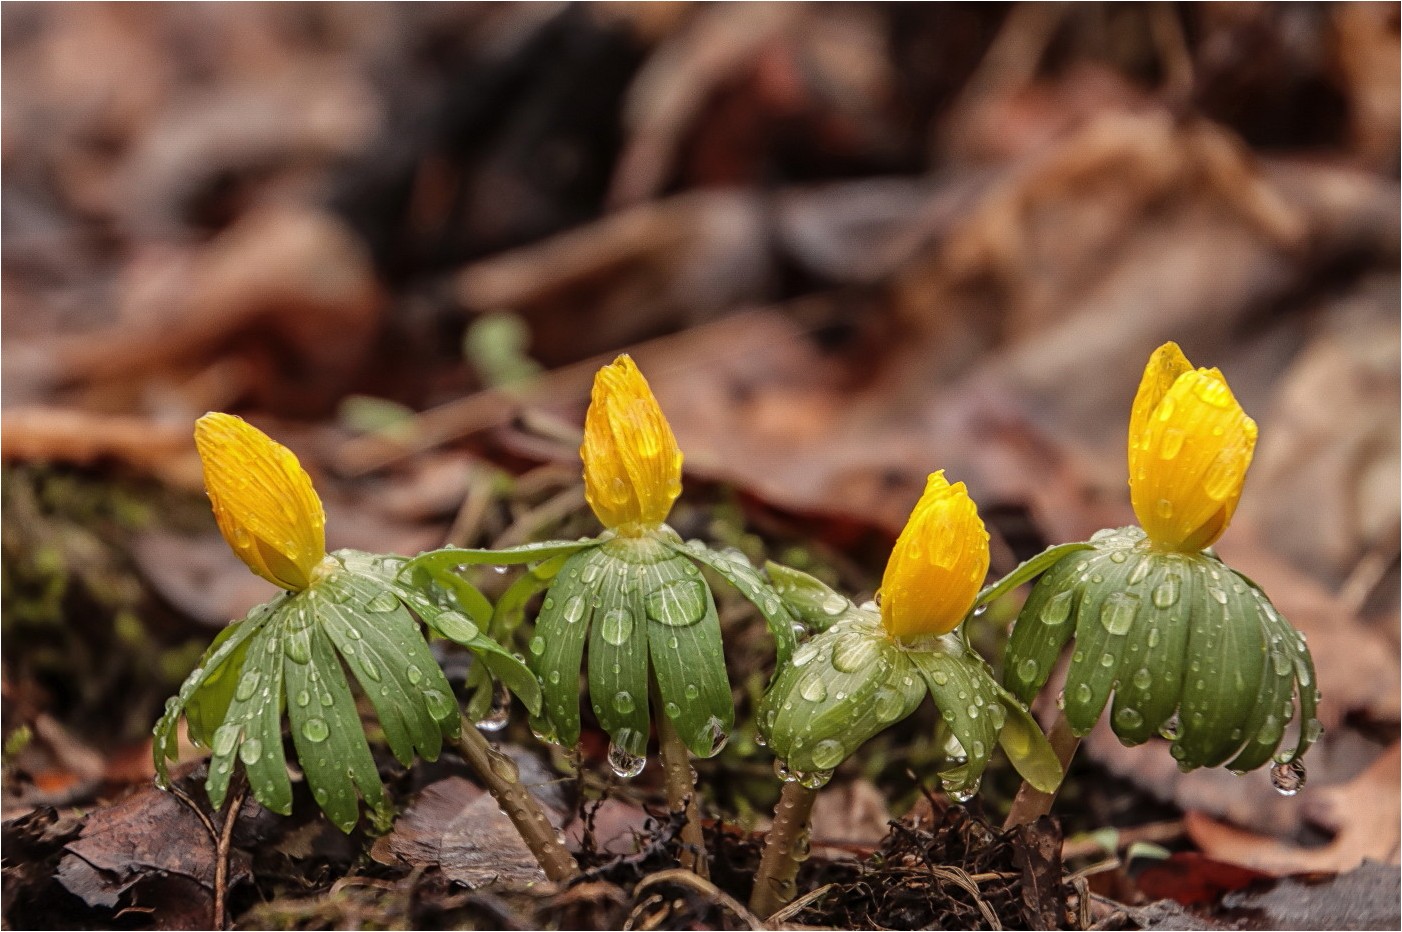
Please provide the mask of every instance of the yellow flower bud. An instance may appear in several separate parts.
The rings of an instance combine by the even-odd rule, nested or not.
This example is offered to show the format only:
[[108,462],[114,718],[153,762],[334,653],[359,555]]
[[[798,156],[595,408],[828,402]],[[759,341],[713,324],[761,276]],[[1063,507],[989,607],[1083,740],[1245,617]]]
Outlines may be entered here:
[[325,556],[324,511],[310,479],[292,452],[240,418],[222,413],[208,413],[196,422],[195,441],[203,465],[205,484],[219,528],[227,543],[254,573],[285,589],[298,591],[310,585],[313,569]]
[[632,536],[663,523],[681,489],[682,456],[671,429],[644,377],[626,353],[597,372],[586,417],[582,452],[586,498],[597,517],[607,527]]
[[1239,405],[1218,369],[1193,368],[1178,346],[1170,341],[1157,349],[1148,361],[1131,413],[1128,456],[1132,507],[1153,544],[1164,549],[1193,553],[1212,544],[1224,532],[1236,508],[1257,438],[1257,426]]
[[950,486],[941,470],[929,476],[925,490],[898,539],[884,573],[881,591],[881,616],[886,631],[896,638],[908,640],[925,635],[941,635],[954,629],[969,611],[989,569],[989,536],[963,481]]

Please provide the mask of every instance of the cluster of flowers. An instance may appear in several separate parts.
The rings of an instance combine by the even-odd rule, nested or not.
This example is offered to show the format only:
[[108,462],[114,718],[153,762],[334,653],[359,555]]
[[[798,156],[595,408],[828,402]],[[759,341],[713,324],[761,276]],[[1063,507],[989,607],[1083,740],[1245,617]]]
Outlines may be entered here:
[[[735,587],[765,617],[776,648],[776,671],[759,709],[757,728],[786,784],[812,792],[869,738],[911,714],[928,694],[938,709],[947,762],[938,777],[957,800],[972,796],[994,748],[1001,745],[1032,791],[1050,796],[1070,754],[1052,746],[1026,710],[1074,639],[1060,704],[1063,723],[1074,737],[1087,733],[1113,697],[1110,726],[1129,745],[1163,734],[1181,768],[1222,765],[1242,772],[1274,761],[1280,785],[1303,778],[1300,758],[1319,733],[1312,665],[1304,641],[1253,582],[1226,566],[1211,550],[1236,508],[1258,433],[1217,369],[1195,369],[1171,342],[1152,354],[1130,417],[1129,484],[1138,526],[1099,531],[1090,541],[1054,547],[988,586],[989,536],[965,485],[933,472],[892,552],[875,600],[858,604],[802,572],[681,539],[665,522],[681,490],[682,453],[644,377],[626,355],[597,373],[581,446],[587,501],[605,529],[595,538],[535,543],[507,550],[443,549],[409,559],[344,550],[326,554],[322,506],[305,471],[289,451],[235,416],[209,413],[197,423],[196,438],[215,515],[224,537],[249,568],[285,591],[221,633],[155,727],[159,778],[176,752],[175,723],[184,715],[192,739],[212,749],[207,789],[220,806],[241,760],[255,797],[272,811],[289,812],[292,798],[282,735],[283,710],[306,783],[322,809],[346,831],[359,820],[359,798],[377,810],[387,806],[345,671],[350,670],[377,715],[389,748],[401,762],[438,756],[444,739],[463,741],[476,722],[499,726],[512,693],[527,707],[539,738],[570,746],[580,737],[581,668],[587,655],[588,698],[598,725],[611,736],[609,764],[621,778],[641,772],[654,725],[660,746],[674,806],[690,803],[690,755],[718,754],[734,724],[734,709],[714,597],[703,568]],[[959,626],[995,598],[1036,580],[1010,635],[1000,680]],[[424,628],[476,655],[466,719],[425,637]],[[494,605],[460,574],[473,564],[522,565],[526,570]],[[1277,755],[1291,720],[1298,720],[1296,741]],[[531,625],[527,608],[543,593]]]

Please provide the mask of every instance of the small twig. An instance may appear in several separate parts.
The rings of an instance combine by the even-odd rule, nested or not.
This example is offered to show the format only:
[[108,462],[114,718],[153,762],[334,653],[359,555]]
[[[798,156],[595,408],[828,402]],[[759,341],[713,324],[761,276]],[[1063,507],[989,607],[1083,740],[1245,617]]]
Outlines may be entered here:
[[231,853],[232,835],[248,789],[247,780],[236,777],[236,785],[226,803],[224,819],[216,844],[214,890],[212,924],[214,929],[221,930],[227,928],[226,911],[229,861]]
[[686,869],[674,869],[653,874],[639,883],[634,889],[635,897],[648,888],[660,883],[673,882],[686,887],[718,906],[725,908],[741,919],[755,932],[764,932],[766,925],[753,913],[728,894],[714,886],[711,882]]
[[211,819],[199,804],[176,783],[172,781],[168,787],[168,791],[187,807],[200,821],[208,833],[211,843],[217,847],[219,840],[219,831]]
[[767,921],[770,927],[775,927],[783,924],[796,917],[811,904],[822,898],[839,885],[830,883],[815,889],[790,903],[770,916]]

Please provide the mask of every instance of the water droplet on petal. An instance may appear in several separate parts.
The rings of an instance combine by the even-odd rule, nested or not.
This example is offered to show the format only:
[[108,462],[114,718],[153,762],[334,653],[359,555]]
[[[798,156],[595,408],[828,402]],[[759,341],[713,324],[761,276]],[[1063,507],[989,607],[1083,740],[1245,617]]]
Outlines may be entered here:
[[436,689],[428,689],[423,691],[423,698],[427,709],[434,720],[441,721],[456,713],[456,705],[453,698]]
[[1131,629],[1139,603],[1138,597],[1130,593],[1112,593],[1106,599],[1099,616],[1100,623],[1107,632],[1113,635],[1124,635]]
[[252,698],[258,687],[262,675],[257,671],[247,671],[241,677],[236,689],[235,698],[240,701],[247,701]]
[[240,746],[239,755],[246,765],[254,765],[261,759],[262,743],[258,738],[249,738]]
[[389,612],[395,609],[399,603],[397,598],[391,592],[382,590],[366,603],[366,610],[377,613],[382,613]]
[[1060,591],[1050,598],[1037,616],[1042,620],[1042,624],[1056,626],[1064,622],[1071,613],[1071,599],[1074,595],[1070,589]]
[[603,639],[614,646],[621,646],[627,642],[632,633],[634,625],[632,613],[624,608],[614,608],[605,613],[600,623],[600,632]]
[[648,617],[662,624],[678,627],[683,627],[696,623],[705,615],[707,607],[707,594],[703,583],[695,578],[674,580],[648,595],[644,603]]
[[453,611],[441,612],[434,620],[433,625],[443,636],[458,643],[468,643],[478,637],[480,630],[476,624],[463,614]]

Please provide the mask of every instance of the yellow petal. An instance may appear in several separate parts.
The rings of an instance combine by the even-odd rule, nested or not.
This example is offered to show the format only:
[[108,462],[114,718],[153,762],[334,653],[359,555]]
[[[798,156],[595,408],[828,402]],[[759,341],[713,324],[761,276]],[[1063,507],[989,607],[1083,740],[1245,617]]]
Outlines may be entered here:
[[628,355],[623,355],[597,372],[585,423],[584,440],[580,451],[583,458],[586,499],[603,525],[627,535],[663,524],[681,490],[682,456],[671,429],[645,379]]
[[1179,377],[1193,368],[1177,343],[1169,341],[1154,350],[1146,366],[1132,406],[1129,431],[1130,441],[1131,475],[1133,474],[1134,458],[1136,454],[1135,439],[1143,436],[1150,417]]
[[[1192,369],[1174,344],[1165,344],[1150,360],[1131,415],[1129,450],[1131,501],[1140,523],[1155,544],[1168,550],[1195,551],[1210,545],[1225,531],[1237,506],[1257,438],[1257,425],[1242,409],[1218,369]],[[1164,363],[1160,355],[1175,355],[1181,362]]]
[[325,556],[324,511],[309,477],[292,452],[240,418],[222,413],[208,413],[196,422],[195,441],[203,465],[205,484],[219,528],[228,544],[252,571],[280,587],[295,591],[308,587],[313,569]]
[[882,579],[881,613],[884,626],[891,635],[906,641],[923,635],[941,635],[955,628],[969,611],[989,568],[989,536],[962,481],[950,486],[942,471],[930,475],[924,492],[897,541]]

